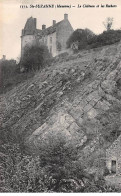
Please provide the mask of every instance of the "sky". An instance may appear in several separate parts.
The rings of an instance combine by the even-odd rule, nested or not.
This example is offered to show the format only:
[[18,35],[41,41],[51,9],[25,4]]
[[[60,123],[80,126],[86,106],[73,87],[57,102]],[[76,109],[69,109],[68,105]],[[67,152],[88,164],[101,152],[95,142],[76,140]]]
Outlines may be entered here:
[[[96,34],[102,33],[105,29],[103,23],[107,17],[113,17],[114,21],[113,28],[116,29],[121,29],[121,0],[0,0],[0,60],[2,55],[6,55],[6,59],[15,59],[20,58],[21,50],[21,30],[23,29],[28,18],[32,16],[32,17],[37,18],[37,29],[41,29],[42,24],[46,24],[47,27],[52,25],[52,20],[56,20],[56,22],[63,20],[65,12],[68,14],[68,18],[74,30],[78,28],[88,28]],[[54,4],[54,8],[30,8],[30,5],[39,5]],[[66,8],[55,8],[55,5],[70,5],[76,7]],[[27,5],[29,8],[20,8],[20,5]],[[106,3],[108,6],[112,5],[118,6],[112,8],[106,7]],[[94,5],[95,7],[96,8],[88,7]],[[82,8],[77,8],[79,4]],[[102,9],[101,4],[105,6]]]

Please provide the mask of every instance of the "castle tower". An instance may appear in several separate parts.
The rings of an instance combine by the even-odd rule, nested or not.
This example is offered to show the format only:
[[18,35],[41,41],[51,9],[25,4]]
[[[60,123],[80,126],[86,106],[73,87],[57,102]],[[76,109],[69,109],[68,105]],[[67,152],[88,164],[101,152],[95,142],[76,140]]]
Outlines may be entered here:
[[22,58],[24,53],[24,49],[26,45],[30,46],[35,44],[35,38],[36,24],[36,18],[30,17],[27,21],[25,25],[24,29],[22,29],[21,42],[21,58]]

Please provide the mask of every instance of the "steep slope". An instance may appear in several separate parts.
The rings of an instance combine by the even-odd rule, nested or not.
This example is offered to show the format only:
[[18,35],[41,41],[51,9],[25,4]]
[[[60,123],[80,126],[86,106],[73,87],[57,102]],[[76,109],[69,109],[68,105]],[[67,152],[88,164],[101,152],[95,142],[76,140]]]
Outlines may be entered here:
[[[103,167],[103,163],[97,162],[97,158],[102,157],[102,161],[105,156],[105,148],[107,148],[116,137],[116,135],[111,142],[107,140],[104,128],[106,125],[104,117],[109,115],[113,111],[114,113],[114,107],[120,106],[121,102],[120,98],[121,96],[120,89],[121,91],[121,43],[118,44],[88,51],[83,51],[77,54],[58,59],[56,58],[51,67],[45,68],[42,72],[37,73],[35,77],[23,83],[5,94],[1,96],[1,140],[1,144],[6,138],[6,131],[15,136],[16,136],[16,140],[25,140],[26,144],[29,148],[29,151],[33,153],[37,152],[41,141],[46,141],[51,133],[55,138],[57,134],[62,134],[66,139],[67,143],[72,142],[79,150],[78,156],[84,163],[86,168],[88,168],[88,172],[91,172],[101,164]],[[120,118],[121,111],[119,107],[115,116],[114,122],[118,115]],[[116,129],[120,132],[121,123],[119,118]],[[111,135],[111,130],[107,136],[107,137]]]

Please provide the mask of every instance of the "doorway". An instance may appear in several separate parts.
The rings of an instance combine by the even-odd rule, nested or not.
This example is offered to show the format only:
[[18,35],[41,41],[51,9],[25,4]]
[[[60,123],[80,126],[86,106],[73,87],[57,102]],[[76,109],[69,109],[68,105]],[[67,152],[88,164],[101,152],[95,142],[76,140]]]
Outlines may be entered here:
[[111,171],[114,175],[116,172],[116,160],[112,160],[111,163]]

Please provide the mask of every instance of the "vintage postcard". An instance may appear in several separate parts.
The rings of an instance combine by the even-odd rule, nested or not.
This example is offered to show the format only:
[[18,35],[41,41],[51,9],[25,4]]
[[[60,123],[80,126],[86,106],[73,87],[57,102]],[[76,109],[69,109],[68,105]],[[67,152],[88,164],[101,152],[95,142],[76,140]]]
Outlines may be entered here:
[[121,192],[121,0],[5,0],[0,0],[0,193],[100,193]]

